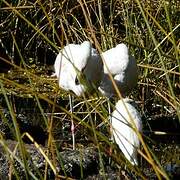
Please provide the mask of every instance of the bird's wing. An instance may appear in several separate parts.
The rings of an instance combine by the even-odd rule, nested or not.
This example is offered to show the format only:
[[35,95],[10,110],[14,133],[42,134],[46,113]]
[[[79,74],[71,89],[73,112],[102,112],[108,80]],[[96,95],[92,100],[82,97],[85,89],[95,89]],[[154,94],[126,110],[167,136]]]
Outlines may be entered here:
[[[128,49],[126,45],[121,43],[121,44],[118,45],[114,48],[108,50],[102,53],[102,57],[103,57],[106,64],[109,70],[112,75],[119,74],[119,72],[125,71],[126,67],[127,68],[129,61],[129,54]],[[108,73],[108,71],[105,65],[104,66],[104,72],[107,73]]]

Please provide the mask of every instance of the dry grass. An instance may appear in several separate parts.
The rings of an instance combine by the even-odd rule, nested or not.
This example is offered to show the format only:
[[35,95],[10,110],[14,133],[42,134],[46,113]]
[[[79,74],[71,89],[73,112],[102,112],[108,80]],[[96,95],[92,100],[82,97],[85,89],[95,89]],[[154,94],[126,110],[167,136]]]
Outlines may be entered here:
[[[112,146],[108,137],[97,131],[98,125],[102,122],[108,126],[107,120],[107,111],[103,106],[105,98],[98,99],[95,95],[88,99],[84,97],[74,101],[80,102],[75,111],[72,115],[65,106],[62,106],[56,103],[57,96],[65,100],[69,94],[59,89],[56,82],[46,75],[40,65],[51,65],[55,62],[50,54],[57,54],[60,49],[68,43],[79,43],[85,40],[90,40],[95,48],[100,52],[112,47],[121,42],[125,42],[129,46],[130,50],[137,60],[139,67],[139,80],[137,90],[130,95],[136,100],[140,102],[142,112],[149,103],[157,103],[167,107],[180,118],[180,111],[179,92],[180,86],[179,82],[180,78],[179,45],[179,33],[180,23],[178,18],[180,2],[175,0],[169,1],[141,1],[137,0],[119,1],[108,1],[94,0],[90,1],[80,0],[65,0],[61,2],[55,1],[34,1],[21,1],[11,4],[4,0],[0,4],[0,41],[2,48],[7,51],[8,57],[1,57],[0,63],[8,62],[17,72],[18,76],[25,79],[25,83],[20,83],[13,78],[14,74],[4,75],[0,76],[1,93],[5,98],[14,123],[15,135],[20,145],[22,161],[22,165],[26,170],[26,176],[36,177],[29,170],[25,158],[25,154],[21,135],[16,124],[16,119],[14,115],[14,108],[6,94],[13,94],[24,97],[34,97],[36,100],[41,113],[49,135],[47,144],[50,150],[55,146],[53,134],[53,119],[58,111],[64,113],[61,117],[62,119],[68,116],[72,116],[76,124],[91,131],[94,143],[99,152],[101,168],[104,173],[103,161],[101,155],[104,151],[99,140],[105,141],[107,146]],[[152,166],[159,180],[163,177],[168,178],[166,174],[152,155],[140,135],[139,136],[143,146],[143,151],[139,154]],[[51,107],[50,116],[48,119],[40,102],[41,99],[45,100]],[[55,162],[51,162],[48,158],[50,151],[42,154],[56,175],[56,171],[54,167]],[[99,124],[95,124],[93,113],[97,113]],[[0,142],[4,145],[5,140],[1,137]],[[90,124],[85,117],[88,113]],[[79,116],[78,113],[86,113],[84,116]],[[121,162],[116,156],[115,161]],[[41,151],[38,145],[34,142],[37,148]],[[50,153],[56,153],[56,150]],[[44,176],[46,180],[46,172]]]

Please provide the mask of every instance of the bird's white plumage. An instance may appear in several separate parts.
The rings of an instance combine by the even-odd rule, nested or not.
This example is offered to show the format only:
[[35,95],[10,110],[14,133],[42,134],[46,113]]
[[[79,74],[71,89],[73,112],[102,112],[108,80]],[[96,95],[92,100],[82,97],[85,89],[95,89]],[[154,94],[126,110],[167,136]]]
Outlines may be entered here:
[[108,69],[113,77],[116,84],[118,88],[123,96],[127,95],[134,87],[137,83],[137,75],[138,77],[137,70],[137,65],[135,60],[130,54],[128,48],[125,44],[121,43],[122,44],[119,44],[114,48],[108,50],[102,53],[101,55],[105,62],[104,67],[104,75],[101,82],[99,89],[102,94],[108,97],[112,96],[116,94],[116,92],[113,85],[111,80],[108,74]]
[[[140,144],[140,142],[136,133],[134,129],[137,128],[137,132],[138,130],[140,132],[142,129],[142,123],[141,118],[139,113],[136,109],[132,104],[132,100],[126,98],[119,100],[116,104],[115,109],[112,114],[111,119],[112,117],[112,125],[113,133],[115,141],[118,145],[121,150],[127,159],[134,165],[138,165],[137,156],[137,149],[139,148]],[[135,128],[132,122],[133,121],[135,125]]]
[[[102,61],[100,56],[96,50],[92,48],[91,44],[89,41],[85,41],[81,44],[70,44],[64,47],[60,52],[57,57],[55,61],[54,67],[57,78],[58,76],[59,86],[62,88],[67,91],[72,90],[77,96],[81,96],[85,91],[89,90],[86,86],[92,85],[98,86],[100,82],[102,77],[103,67]],[[83,77],[85,77],[87,84],[84,84],[79,81],[78,83],[76,82],[83,73]]]

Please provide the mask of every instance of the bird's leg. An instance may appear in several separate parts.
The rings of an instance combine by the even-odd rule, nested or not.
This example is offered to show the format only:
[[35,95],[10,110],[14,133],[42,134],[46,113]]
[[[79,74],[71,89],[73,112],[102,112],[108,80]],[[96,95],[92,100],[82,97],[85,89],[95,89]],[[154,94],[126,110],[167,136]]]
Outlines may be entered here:
[[[75,150],[75,138],[74,127],[73,116],[71,115],[71,127],[72,138],[73,146],[73,150]],[[71,114],[74,112],[73,111],[73,98],[69,93],[69,97],[70,109]]]
[[[110,124],[109,122],[110,126],[110,134],[111,138],[110,136],[110,141],[113,142],[113,135],[112,122],[111,111],[110,100],[108,97],[107,101],[108,105],[108,111],[109,117],[108,115],[109,119]],[[109,161],[109,165],[111,162],[112,148],[110,145],[109,154],[110,154]]]

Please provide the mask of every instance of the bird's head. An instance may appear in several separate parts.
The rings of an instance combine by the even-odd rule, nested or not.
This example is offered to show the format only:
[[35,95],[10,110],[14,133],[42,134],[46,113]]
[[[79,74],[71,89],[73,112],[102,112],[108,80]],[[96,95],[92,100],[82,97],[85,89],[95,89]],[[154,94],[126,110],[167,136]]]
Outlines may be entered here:
[[82,96],[85,92],[86,90],[84,89],[86,89],[84,85],[78,84],[80,85],[73,86],[72,91],[78,96]]
[[91,92],[92,85],[90,81],[87,78],[85,72],[84,74],[85,67],[84,69],[80,70],[82,71],[76,70],[76,76],[74,80],[74,84],[73,89],[74,93],[78,96],[82,96],[84,94],[82,93]]

